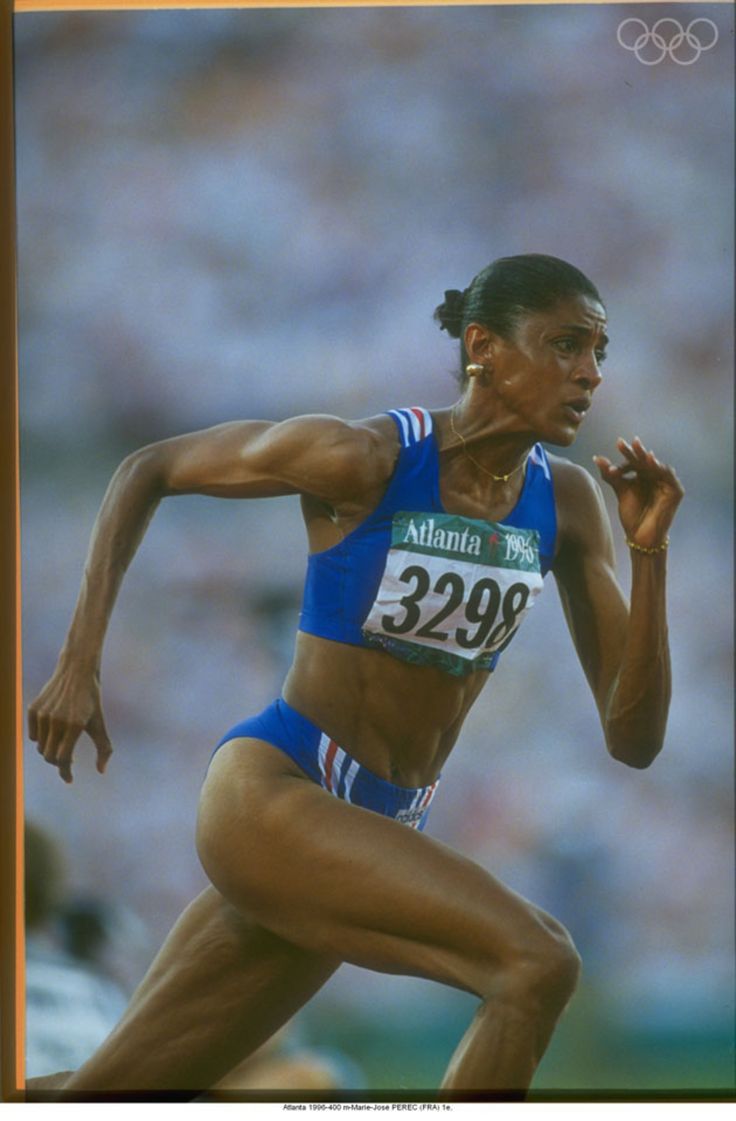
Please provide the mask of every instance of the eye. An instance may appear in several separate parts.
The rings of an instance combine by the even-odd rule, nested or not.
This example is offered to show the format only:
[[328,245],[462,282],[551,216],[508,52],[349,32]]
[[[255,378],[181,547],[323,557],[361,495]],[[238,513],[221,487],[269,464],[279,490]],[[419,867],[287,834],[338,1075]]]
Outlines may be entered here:
[[606,360],[607,356],[607,352],[604,350],[597,350],[595,353],[597,363],[600,365]]
[[574,337],[564,337],[553,341],[553,345],[564,353],[569,354],[575,353],[579,345],[578,340]]

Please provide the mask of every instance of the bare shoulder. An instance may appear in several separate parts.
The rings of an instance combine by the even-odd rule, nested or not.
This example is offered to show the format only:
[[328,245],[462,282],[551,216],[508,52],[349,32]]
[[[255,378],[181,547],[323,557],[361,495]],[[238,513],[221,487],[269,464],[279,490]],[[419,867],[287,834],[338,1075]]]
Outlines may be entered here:
[[379,415],[357,420],[346,419],[330,414],[307,414],[279,422],[274,427],[275,431],[286,436],[291,433],[298,442],[305,440],[316,441],[325,448],[342,449],[354,454],[363,452],[391,454],[395,456],[398,450],[398,440],[396,426],[387,415]]
[[384,487],[394,468],[399,448],[396,427],[389,417],[376,416],[360,420],[346,420],[332,415],[314,414],[283,421],[273,426],[266,438],[269,448],[279,448],[279,456],[285,476],[302,492],[337,502],[357,499],[359,503],[370,498],[372,491]]
[[380,470],[391,470],[398,454],[399,444],[396,427],[390,417],[381,415],[356,420],[346,419],[326,414],[314,414],[295,418],[283,422],[277,427],[286,433],[290,428],[300,442],[313,442],[324,451],[344,456],[346,460],[359,462],[367,458]]

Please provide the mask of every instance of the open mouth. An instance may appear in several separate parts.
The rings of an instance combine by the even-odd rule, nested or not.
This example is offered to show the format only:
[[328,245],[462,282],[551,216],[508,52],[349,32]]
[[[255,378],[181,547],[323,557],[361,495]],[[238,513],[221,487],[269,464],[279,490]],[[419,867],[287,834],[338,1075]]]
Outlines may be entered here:
[[566,403],[563,407],[566,414],[570,420],[577,424],[581,423],[590,405],[587,400],[578,400]]

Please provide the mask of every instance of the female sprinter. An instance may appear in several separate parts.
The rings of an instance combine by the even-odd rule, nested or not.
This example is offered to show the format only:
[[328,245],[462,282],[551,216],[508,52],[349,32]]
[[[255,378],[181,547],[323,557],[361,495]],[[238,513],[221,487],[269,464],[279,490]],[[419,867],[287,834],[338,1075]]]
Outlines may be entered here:
[[211,884],[180,917],[120,1022],[99,1050],[64,1083],[64,1098],[91,1092],[196,1091],[210,1086],[266,1040],[319,989],[343,961],[376,970],[424,977],[477,994],[480,1005],[443,1078],[442,1094],[522,1096],[576,985],[580,962],[570,935],[558,921],[422,830],[442,768],[469,711],[552,569],[573,639],[596,702],[608,752],[634,769],[648,767],[662,747],[671,689],[664,588],[668,532],[683,491],[674,472],[637,440],[618,440],[621,465],[596,456],[597,469],[615,493],[632,564],[630,608],[615,578],[613,539],[599,488],[583,468],[545,452],[541,444],[572,445],[599,386],[606,345],[606,313],[596,288],[577,269],[555,258],[533,255],[499,259],[477,276],[465,292],[449,291],[435,318],[461,345],[463,391],[454,406],[431,413],[416,406],[354,423],[319,414],[281,422],[235,422],[147,446],[126,458],[114,475],[95,524],[77,607],[56,670],[29,710],[30,737],[65,782],[72,782],[72,752],[82,730],[92,737],[102,772],[112,752],[101,709],[99,673],[104,635],[120,583],[160,499],[192,492],[235,499],[299,493],[311,549],[295,656],[278,701],[223,735],[203,784],[197,830],[198,853]]

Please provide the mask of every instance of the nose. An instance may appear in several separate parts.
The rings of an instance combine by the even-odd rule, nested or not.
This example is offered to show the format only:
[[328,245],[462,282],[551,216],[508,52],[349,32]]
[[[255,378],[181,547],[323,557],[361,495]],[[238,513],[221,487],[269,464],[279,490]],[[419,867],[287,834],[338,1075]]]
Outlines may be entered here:
[[573,376],[577,383],[583,385],[588,389],[592,391],[599,385],[602,380],[602,376],[595,355],[592,353],[585,356],[575,370]]

